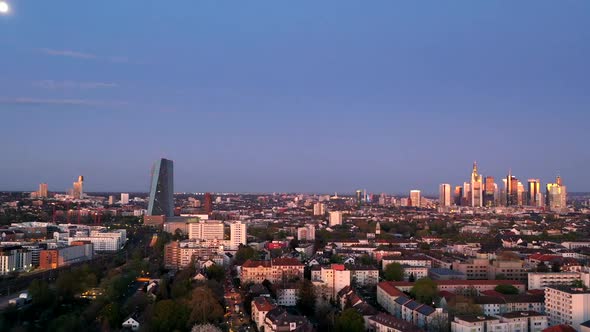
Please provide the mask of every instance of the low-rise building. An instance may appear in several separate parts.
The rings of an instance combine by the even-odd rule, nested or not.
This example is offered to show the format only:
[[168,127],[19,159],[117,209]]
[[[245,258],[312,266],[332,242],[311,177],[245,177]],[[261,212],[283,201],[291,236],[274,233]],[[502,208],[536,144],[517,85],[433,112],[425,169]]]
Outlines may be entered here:
[[265,280],[269,280],[273,284],[281,281],[291,281],[303,278],[304,269],[304,265],[297,260],[292,258],[279,258],[266,261],[247,260],[241,267],[241,282],[246,283],[250,282],[257,283],[261,283]]
[[556,285],[571,285],[573,281],[581,279],[580,273],[576,272],[528,272],[528,289],[544,289],[549,286]]

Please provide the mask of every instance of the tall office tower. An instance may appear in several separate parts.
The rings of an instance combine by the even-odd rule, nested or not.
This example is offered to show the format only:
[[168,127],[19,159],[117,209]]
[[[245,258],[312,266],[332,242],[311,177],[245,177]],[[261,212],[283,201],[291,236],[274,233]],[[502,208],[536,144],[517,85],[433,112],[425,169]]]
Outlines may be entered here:
[[152,176],[147,215],[150,216],[165,216],[170,217],[174,216],[173,185],[173,161],[162,158],[154,163],[152,170]]
[[108,203],[109,205],[113,205],[115,201],[115,196],[111,195],[110,195],[108,199]]
[[121,193],[120,200],[122,205],[126,205],[129,204],[129,193]]
[[460,206],[461,206],[461,204],[463,196],[463,187],[461,186],[456,186],[454,192],[454,201],[455,205]]
[[477,164],[478,163],[474,162],[471,177],[471,186],[470,184],[471,193],[470,198],[472,207],[483,207],[483,186],[482,175],[478,174]]
[[78,179],[78,181],[73,183],[73,198],[76,199],[81,199],[83,196],[83,183],[84,179],[83,176],[79,176]]
[[497,187],[492,176],[487,176],[486,178],[485,176],[484,186],[483,201],[483,205],[487,207],[491,207],[495,205]]
[[526,204],[526,194],[524,184],[523,186],[522,182],[518,181],[517,189],[518,203],[519,206],[522,206]]
[[211,214],[212,212],[212,196],[211,194],[207,192],[204,197],[204,212],[208,214]]
[[421,191],[419,190],[411,190],[410,193],[410,206],[415,207],[420,207],[421,205]]
[[560,176],[558,176],[555,183],[548,183],[546,189],[546,205],[549,210],[556,212],[567,212],[567,193],[566,186],[562,185],[562,180]]
[[449,184],[441,184],[439,187],[439,206],[442,207],[449,207],[451,204],[451,185]]
[[325,206],[323,203],[319,203],[319,202],[314,204],[313,209],[314,216],[323,216],[325,213]]
[[528,182],[528,200],[527,204],[530,206],[534,206],[536,207],[540,206],[538,201],[541,188],[540,185],[540,180],[538,179],[529,179]]
[[235,222],[230,224],[230,245],[232,249],[237,249],[240,244],[245,245],[247,244],[247,228],[246,224],[240,221]]
[[342,212],[340,211],[330,211],[329,216],[329,224],[330,226],[341,225],[342,223]]
[[517,178],[511,175],[510,171],[506,179],[506,206],[514,206],[518,205],[518,184],[519,182]]
[[466,182],[464,182],[463,187],[463,195],[461,203],[462,206],[471,206],[471,201],[470,203],[471,195],[471,187],[470,183]]
[[362,203],[362,189],[361,191],[360,189],[356,191],[356,202],[358,207],[360,208]]
[[39,188],[38,195],[36,195],[40,198],[47,198],[48,196],[48,187],[47,183],[43,183],[39,184]]

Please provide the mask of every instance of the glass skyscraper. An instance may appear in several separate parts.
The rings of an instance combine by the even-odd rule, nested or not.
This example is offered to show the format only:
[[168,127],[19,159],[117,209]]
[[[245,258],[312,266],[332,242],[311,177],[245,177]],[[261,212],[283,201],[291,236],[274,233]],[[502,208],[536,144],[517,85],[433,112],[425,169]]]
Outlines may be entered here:
[[154,163],[152,170],[152,174],[151,185],[147,215],[150,216],[158,216],[163,215],[169,217],[174,216],[173,183],[173,161],[162,158]]

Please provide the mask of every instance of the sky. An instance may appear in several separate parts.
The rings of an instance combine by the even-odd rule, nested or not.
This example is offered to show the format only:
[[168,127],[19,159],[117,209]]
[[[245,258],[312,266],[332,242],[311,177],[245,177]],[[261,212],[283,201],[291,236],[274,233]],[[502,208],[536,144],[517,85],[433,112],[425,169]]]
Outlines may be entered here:
[[539,178],[544,184],[560,173],[569,191],[590,191],[590,129],[590,1],[469,1],[343,1],[234,1],[6,0],[11,7],[11,15],[0,15],[0,190],[36,190],[38,183],[47,182],[51,191],[65,191],[80,174],[85,176],[85,191],[149,191],[151,163],[162,157],[175,160],[175,191],[252,192],[351,192],[361,187],[370,192],[404,193],[413,188],[435,194],[440,183],[461,184],[469,179],[474,160],[484,175],[504,178],[510,169],[518,179]]

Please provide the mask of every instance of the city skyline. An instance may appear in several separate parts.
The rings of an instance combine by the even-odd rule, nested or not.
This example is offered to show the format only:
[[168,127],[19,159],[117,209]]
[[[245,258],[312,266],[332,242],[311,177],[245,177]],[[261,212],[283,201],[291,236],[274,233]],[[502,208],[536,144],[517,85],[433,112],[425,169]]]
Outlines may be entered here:
[[269,2],[231,5],[180,0],[170,7],[135,1],[67,2],[10,1],[11,14],[0,16],[0,50],[4,64],[0,81],[0,148],[6,161],[0,165],[0,190],[33,190],[41,181],[60,191],[71,186],[72,175],[87,174],[87,187],[97,191],[147,191],[148,164],[161,156],[177,161],[178,191],[285,191],[342,192],[361,187],[376,192],[403,192],[417,188],[436,194],[439,183],[462,183],[465,168],[475,159],[481,163],[481,173],[503,178],[509,168],[522,179],[534,177],[546,182],[560,174],[568,181],[569,191],[590,191],[589,159],[585,145],[589,138],[585,124],[589,122],[590,45],[587,41],[590,22],[590,2],[569,2],[558,6],[548,1],[524,1],[504,6],[496,3],[472,2],[459,4],[376,1],[370,5],[335,2],[284,4]]
[[[267,193],[275,192],[288,193],[330,194],[335,193],[359,197],[364,192],[366,197],[367,192],[374,194],[386,193],[399,196],[403,196],[414,189],[420,191],[423,195],[435,197],[440,194],[440,186],[447,184],[451,186],[448,190],[452,197],[457,196],[453,192],[453,188],[462,188],[466,185],[469,186],[475,181],[480,183],[480,195],[484,195],[486,191],[485,181],[492,180],[491,184],[496,185],[496,191],[505,189],[506,183],[506,178],[514,178],[515,183],[522,184],[526,189],[527,194],[530,191],[531,181],[537,182],[537,186],[535,190],[543,192],[546,185],[553,183],[558,179],[563,179],[559,173],[554,177],[545,181],[536,178],[515,176],[512,172],[512,168],[508,170],[507,175],[498,177],[493,175],[478,173],[479,167],[475,160],[472,167],[471,182],[450,182],[452,183],[440,182],[437,186],[436,191],[430,191],[430,188],[426,189],[417,187],[411,187],[410,189],[398,191],[385,190],[377,191],[361,187],[355,187],[360,189],[337,191],[314,191],[302,190],[298,191],[288,190],[263,191],[209,190],[174,190],[174,193]],[[142,193],[148,193],[152,192],[155,184],[154,181],[158,181],[158,171],[160,163],[165,163],[171,170],[173,161],[165,158],[160,158],[153,164],[150,177],[150,183],[147,191],[137,190],[138,191],[127,190],[127,192]],[[48,191],[48,184],[43,182],[38,184],[39,188],[44,185],[44,190]],[[93,192],[119,192],[117,190],[95,190]],[[475,206],[484,206],[483,201],[484,197],[480,196],[481,203]],[[468,186],[468,192],[470,196],[474,195]],[[62,192],[59,190],[52,190],[49,188],[49,192]],[[574,192],[584,193],[589,191],[569,191]],[[85,177],[79,176],[78,182]],[[172,181],[177,181],[172,174]],[[528,195],[524,200],[529,201]],[[26,192],[27,190],[14,190]],[[120,192],[125,192],[126,190],[121,190]],[[70,188],[66,193],[72,190]]]

